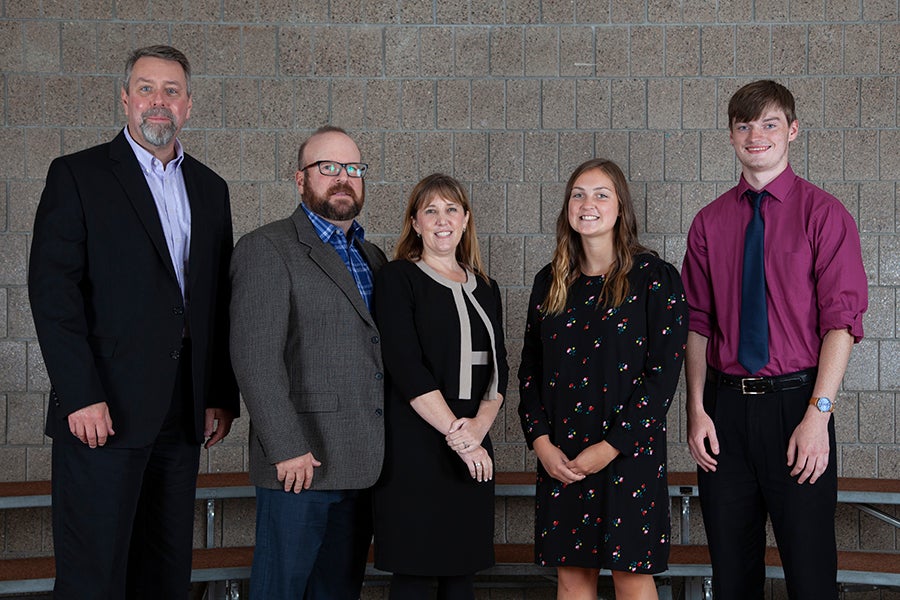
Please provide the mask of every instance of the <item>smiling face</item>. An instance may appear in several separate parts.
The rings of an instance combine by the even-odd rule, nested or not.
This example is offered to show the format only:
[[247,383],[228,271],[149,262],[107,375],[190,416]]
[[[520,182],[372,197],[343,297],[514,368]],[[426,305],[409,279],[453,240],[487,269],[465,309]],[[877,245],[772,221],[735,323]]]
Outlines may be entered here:
[[430,256],[440,257],[455,256],[458,245],[463,235],[469,216],[462,205],[436,194],[421,204],[412,219],[412,227],[421,237],[423,247],[422,254],[423,258]]
[[619,199],[612,179],[600,169],[591,169],[584,172],[574,181],[568,201],[567,212],[569,227],[583,238],[599,238],[608,237],[611,241],[616,223],[619,217]]
[[736,121],[731,125],[730,140],[746,178],[766,182],[770,181],[784,170],[788,164],[789,143],[797,137],[799,126],[797,119],[789,123],[783,110],[770,104],[756,119],[746,122]]
[[174,145],[175,137],[189,117],[192,105],[183,68],[177,61],[145,56],[135,62],[130,75],[127,89],[123,89],[121,95],[122,106],[127,120],[129,133],[137,143],[165,162],[174,157]]

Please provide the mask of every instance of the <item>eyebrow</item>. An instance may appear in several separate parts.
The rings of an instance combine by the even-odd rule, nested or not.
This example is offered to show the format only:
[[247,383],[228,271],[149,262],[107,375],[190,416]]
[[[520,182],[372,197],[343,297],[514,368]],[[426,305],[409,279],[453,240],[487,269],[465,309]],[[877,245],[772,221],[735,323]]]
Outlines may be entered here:
[[[164,85],[169,85],[180,86],[184,85],[182,83],[176,80],[165,80],[161,83]],[[151,79],[144,77],[138,77],[135,79],[135,83],[141,82],[152,83],[156,83],[156,80]]]
[[[606,187],[601,185],[590,189],[593,191],[601,190],[612,191],[611,188]],[[585,188],[580,186],[573,186],[572,190],[574,191],[576,190],[580,190],[585,191],[589,188]]]

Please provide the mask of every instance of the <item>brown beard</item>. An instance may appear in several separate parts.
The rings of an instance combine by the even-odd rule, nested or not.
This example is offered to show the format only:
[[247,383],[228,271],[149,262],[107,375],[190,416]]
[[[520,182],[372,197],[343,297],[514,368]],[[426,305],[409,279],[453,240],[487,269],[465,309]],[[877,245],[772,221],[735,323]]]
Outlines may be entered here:
[[[350,221],[360,214],[364,201],[365,193],[364,189],[359,196],[349,184],[343,183],[338,183],[328,188],[323,196],[308,188],[303,196],[304,202],[310,210],[330,221]],[[330,204],[329,197],[338,192],[348,193],[352,200],[351,205],[347,206],[343,203],[336,205]]]

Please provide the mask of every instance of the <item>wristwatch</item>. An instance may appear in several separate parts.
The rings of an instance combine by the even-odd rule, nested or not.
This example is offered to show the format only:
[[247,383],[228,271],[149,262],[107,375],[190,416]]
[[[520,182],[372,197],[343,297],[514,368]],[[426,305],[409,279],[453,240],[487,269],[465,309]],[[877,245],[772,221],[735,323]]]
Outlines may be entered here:
[[810,399],[809,404],[816,407],[820,412],[825,413],[829,413],[833,411],[834,407],[834,402],[830,398],[824,397],[814,397]]

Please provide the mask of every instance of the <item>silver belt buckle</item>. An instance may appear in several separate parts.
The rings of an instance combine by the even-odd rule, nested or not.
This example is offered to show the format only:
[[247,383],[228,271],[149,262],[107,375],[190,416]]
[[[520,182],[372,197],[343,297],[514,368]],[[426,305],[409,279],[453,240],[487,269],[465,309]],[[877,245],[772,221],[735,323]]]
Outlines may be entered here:
[[743,395],[761,395],[766,393],[766,391],[755,391],[747,389],[747,385],[757,381],[761,381],[765,378],[759,377],[750,377],[746,378],[741,378],[741,390]]

